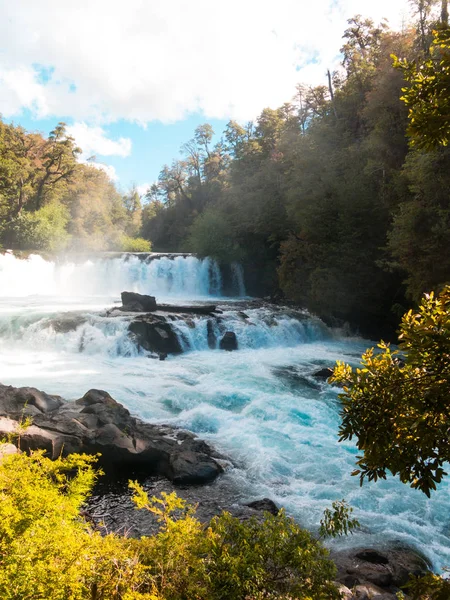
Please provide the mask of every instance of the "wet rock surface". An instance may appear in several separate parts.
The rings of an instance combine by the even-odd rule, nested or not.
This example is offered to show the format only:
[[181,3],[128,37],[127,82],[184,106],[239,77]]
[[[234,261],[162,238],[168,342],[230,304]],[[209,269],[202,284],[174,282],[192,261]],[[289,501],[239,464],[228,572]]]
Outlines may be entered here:
[[219,343],[219,348],[222,350],[233,351],[238,349],[238,344],[237,337],[235,333],[231,331],[226,331]]
[[322,381],[326,381],[333,373],[333,369],[328,367],[325,367],[321,369],[315,372],[314,372],[312,376],[317,379]]
[[125,291],[121,293],[122,305],[124,306],[119,310],[134,312],[152,312],[157,310],[156,300],[154,296],[144,295],[138,293]]
[[141,316],[133,320],[129,325],[129,332],[134,335],[138,346],[150,352],[160,354],[178,354],[182,352],[182,348],[178,337],[170,324],[160,317],[155,317]]
[[0,437],[5,438],[16,430],[24,418],[30,417],[33,423],[20,434],[20,448],[25,451],[44,449],[51,458],[75,453],[101,454],[100,462],[109,473],[122,468],[139,469],[148,474],[159,474],[181,484],[210,482],[223,472],[222,459],[208,444],[189,432],[169,427],[145,423],[131,416],[127,409],[102,390],[90,390],[81,398],[73,402],[64,402],[61,397],[50,395],[34,388],[16,388],[0,384]]
[[[399,589],[407,583],[410,574],[417,575],[424,575],[430,567],[424,558],[417,552],[410,548],[401,545],[397,547],[375,548],[360,548],[338,551],[332,551],[330,556],[336,564],[338,571],[337,581],[351,589],[360,586],[373,586],[380,589],[385,593],[395,594]],[[362,588],[356,598],[364,598]]]
[[280,509],[271,499],[267,498],[263,498],[262,500],[257,500],[246,504],[246,506],[258,511],[268,512],[274,516],[278,515]]
[[86,507],[86,512],[96,526],[103,530],[124,533],[133,537],[138,537],[152,535],[158,532],[159,525],[155,517],[146,510],[137,510],[131,499],[132,494],[128,488],[128,480],[138,479],[150,498],[153,496],[160,497],[161,492],[170,493],[174,491],[191,505],[196,506],[196,517],[203,523],[207,524],[213,517],[225,510],[241,520],[245,520],[254,517],[263,519],[263,512],[252,508],[243,504],[243,498],[226,474],[213,483],[204,485],[178,485],[158,476],[141,478],[139,473],[130,470],[123,473],[115,480],[103,478],[96,485]]

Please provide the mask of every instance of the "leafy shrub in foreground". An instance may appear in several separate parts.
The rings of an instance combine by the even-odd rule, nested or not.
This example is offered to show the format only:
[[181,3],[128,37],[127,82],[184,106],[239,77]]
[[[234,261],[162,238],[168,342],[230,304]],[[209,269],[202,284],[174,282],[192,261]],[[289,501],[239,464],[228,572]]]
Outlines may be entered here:
[[82,518],[80,510],[97,476],[93,468],[95,457],[75,454],[52,462],[39,451],[30,456],[19,454],[5,457],[0,464],[0,597],[4,600],[159,600],[256,600],[260,598],[296,598],[304,600],[337,600],[341,597],[331,581],[335,574],[335,568],[321,544],[282,513],[277,517],[266,514],[262,523],[253,518],[243,523],[226,513],[215,518],[207,528],[194,517],[194,510],[174,494],[150,499],[137,484],[133,484],[136,505],[150,511],[160,519],[161,529],[157,535],[137,540],[110,534],[103,537]]
[[276,517],[266,512],[262,524],[255,516],[243,522],[226,512],[214,518],[206,529],[195,519],[192,508],[188,508],[185,502],[174,494],[162,494],[162,499],[150,498],[137,483],[131,483],[136,493],[134,500],[138,507],[147,509],[158,517],[162,524],[161,533],[151,538],[143,538],[140,543],[144,551],[140,558],[150,570],[158,589],[165,599],[196,598],[227,600],[274,598],[324,599],[328,600],[339,599],[340,595],[332,581],[336,573],[335,565],[327,557],[329,552],[306,531],[302,529],[282,511]]

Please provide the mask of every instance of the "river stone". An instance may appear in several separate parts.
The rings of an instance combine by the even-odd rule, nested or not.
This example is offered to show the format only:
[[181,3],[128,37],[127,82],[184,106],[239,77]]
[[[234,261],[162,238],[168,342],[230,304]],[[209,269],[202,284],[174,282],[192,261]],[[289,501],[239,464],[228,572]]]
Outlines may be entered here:
[[55,410],[63,404],[63,399],[59,396],[51,395],[31,387],[14,388],[10,386],[4,386],[0,384],[0,414],[6,416],[16,419],[37,415]]
[[182,348],[177,336],[170,324],[161,319],[148,319],[144,316],[129,323],[129,330],[135,337],[138,344],[145,350],[159,354],[178,354],[182,352]]
[[343,600],[354,600],[353,592],[350,589],[343,585],[337,582],[334,582],[337,588],[341,595],[342,599]]
[[279,514],[279,509],[277,505],[271,499],[267,498],[263,498],[263,499],[250,502],[245,505],[249,507],[259,511],[268,512],[275,516]]
[[356,585],[365,585],[370,583],[383,589],[390,588],[399,588],[406,584],[410,574],[418,576],[426,574],[429,570],[429,566],[423,557],[411,548],[400,547],[382,549],[364,548],[350,549],[331,552],[330,557],[336,564],[338,571],[337,580],[350,588]]
[[352,600],[396,600],[397,596],[393,593],[387,592],[381,588],[369,583],[370,584],[355,586],[353,594],[350,598]]
[[[100,463],[108,470],[139,468],[148,474],[158,474],[180,483],[204,483],[212,481],[222,472],[221,459],[206,442],[198,439],[194,434],[169,427],[145,423],[131,416],[127,409],[102,390],[90,390],[81,398],[73,402],[63,402],[59,396],[51,396],[33,388],[16,388],[0,384],[0,438],[10,436],[16,431],[23,414],[32,406],[32,424],[20,434],[20,448],[25,451],[43,449],[53,459],[73,453],[101,454]],[[26,402],[39,399],[39,408]]]
[[83,315],[68,313],[70,314],[57,317],[50,320],[50,324],[56,333],[67,333],[76,330],[79,326],[84,324],[87,322],[87,318]]
[[208,346],[211,350],[216,348],[216,337],[214,331],[214,324],[212,320],[208,318],[207,325],[207,338]]
[[14,444],[10,443],[0,443],[0,462],[5,457],[9,455],[18,453],[18,449]]
[[[125,291],[121,293],[123,309],[132,312],[152,312],[157,310],[156,300],[154,296],[144,295],[138,293]],[[140,307],[140,311],[136,309]]]
[[333,373],[333,369],[329,368],[323,368],[313,373],[312,376],[318,379],[323,380],[328,380],[328,379]]
[[220,341],[219,346],[221,350],[233,351],[238,349],[238,344],[235,332],[227,331],[224,335]]

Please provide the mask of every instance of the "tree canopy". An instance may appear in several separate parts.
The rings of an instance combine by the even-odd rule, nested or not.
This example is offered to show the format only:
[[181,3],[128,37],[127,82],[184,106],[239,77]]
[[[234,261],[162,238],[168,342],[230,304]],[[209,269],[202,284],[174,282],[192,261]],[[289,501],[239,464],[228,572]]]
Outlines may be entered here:
[[22,127],[6,123],[0,119],[0,246],[25,250],[56,252],[66,250],[148,250],[152,247],[148,240],[132,241],[140,236],[142,223],[142,208],[139,195],[134,189],[122,196],[103,170],[94,162],[80,163],[79,156],[81,151],[67,132],[64,123],[59,123],[46,139],[40,134],[26,132]]
[[363,354],[361,368],[354,368],[341,362],[337,364],[330,382],[343,383],[343,391],[340,395],[343,404],[340,440],[356,438],[358,448],[364,452],[357,462],[361,483],[366,478],[370,480],[385,479],[388,472],[398,475],[401,481],[421,490],[428,496],[446,474],[444,464],[450,460],[450,286],[446,286],[437,297],[432,292],[424,297],[417,311],[410,310],[403,316],[400,329],[398,350],[392,350],[388,344],[380,343],[378,353],[372,347]]

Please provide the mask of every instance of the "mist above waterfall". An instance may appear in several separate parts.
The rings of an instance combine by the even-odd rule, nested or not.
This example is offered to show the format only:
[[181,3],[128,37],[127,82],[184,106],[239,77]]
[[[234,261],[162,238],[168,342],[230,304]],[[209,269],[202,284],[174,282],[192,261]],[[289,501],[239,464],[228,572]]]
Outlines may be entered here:
[[[118,298],[121,292],[125,290],[154,295],[161,299],[173,297],[181,298],[195,298],[218,297],[222,296],[222,280],[219,267],[215,261],[209,258],[199,259],[193,256],[155,257],[141,258],[132,254],[119,257],[85,259],[81,261],[68,260],[48,261],[37,255],[32,255],[26,260],[17,259],[12,253],[0,254],[0,297],[20,297],[38,295],[43,296],[70,297],[104,296],[110,298]],[[246,295],[242,272],[236,264],[233,268],[235,275],[235,295]]]

